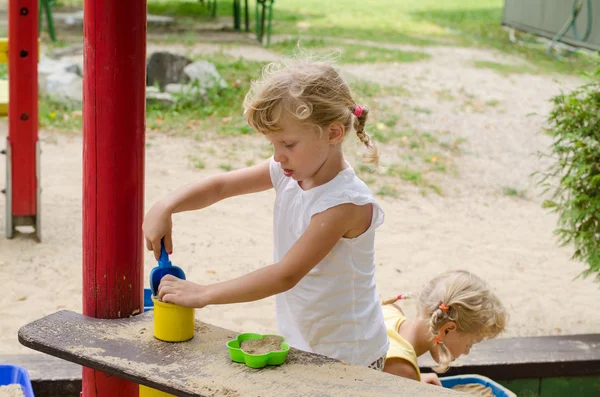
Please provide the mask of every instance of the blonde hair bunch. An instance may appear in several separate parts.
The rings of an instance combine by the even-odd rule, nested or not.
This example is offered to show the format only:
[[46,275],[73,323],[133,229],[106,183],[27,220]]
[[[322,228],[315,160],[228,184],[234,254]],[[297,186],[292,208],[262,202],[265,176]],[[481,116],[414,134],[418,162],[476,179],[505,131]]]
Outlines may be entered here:
[[287,113],[297,120],[321,132],[332,123],[338,122],[344,125],[346,132],[353,127],[359,139],[367,147],[367,152],[364,156],[367,162],[377,163],[379,155],[369,136],[365,130],[365,125],[369,111],[368,107],[355,104],[350,88],[330,62],[307,59],[298,59],[288,62],[281,61],[269,64],[263,70],[261,79],[252,82],[251,88],[244,101],[244,113],[248,123],[255,130],[265,134],[280,132],[279,120]]
[[[429,330],[433,339],[442,326],[451,321],[455,322],[458,332],[474,335],[482,339],[494,338],[504,330],[509,316],[498,298],[492,291],[488,283],[476,275],[467,271],[460,270],[447,272],[433,279],[426,284],[418,295],[417,309],[419,317],[423,319],[429,319]],[[438,373],[445,372],[448,368],[453,358],[449,350],[443,342],[439,342],[439,366],[433,369]],[[410,299],[413,295],[401,295],[382,301],[384,305],[393,303],[400,299]]]

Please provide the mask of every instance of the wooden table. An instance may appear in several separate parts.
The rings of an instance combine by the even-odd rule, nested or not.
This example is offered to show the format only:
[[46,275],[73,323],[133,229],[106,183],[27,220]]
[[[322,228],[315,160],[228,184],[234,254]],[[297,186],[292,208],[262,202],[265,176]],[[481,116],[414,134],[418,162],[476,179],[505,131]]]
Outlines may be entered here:
[[282,366],[251,369],[242,364],[234,363],[230,360],[225,343],[236,336],[234,332],[197,321],[195,327],[195,337],[188,342],[168,343],[157,340],[153,335],[153,312],[149,311],[129,319],[105,320],[86,317],[71,311],[60,311],[25,325],[19,331],[19,342],[28,347],[94,369],[179,396],[192,397],[272,397],[298,396],[307,397],[387,397],[432,397],[455,396],[454,392],[361,367],[348,365],[326,357],[297,350],[291,349],[286,363]]

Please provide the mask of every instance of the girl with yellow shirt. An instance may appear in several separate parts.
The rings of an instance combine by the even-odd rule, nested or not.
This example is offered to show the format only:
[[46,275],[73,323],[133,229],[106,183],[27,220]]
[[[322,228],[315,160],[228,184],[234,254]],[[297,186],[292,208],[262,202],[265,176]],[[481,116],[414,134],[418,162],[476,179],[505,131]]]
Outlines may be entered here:
[[411,298],[407,295],[399,295],[383,302],[383,314],[390,343],[383,371],[415,380],[433,384],[441,385],[437,374],[420,374],[417,358],[429,351],[432,357],[439,365],[433,369],[438,373],[445,372],[452,361],[464,354],[468,354],[473,345],[487,339],[494,338],[504,330],[508,317],[504,307],[485,281],[476,275],[466,271],[450,271],[435,278],[426,284],[418,296],[417,309],[418,314],[416,318],[406,318],[402,310],[395,304],[397,300]]

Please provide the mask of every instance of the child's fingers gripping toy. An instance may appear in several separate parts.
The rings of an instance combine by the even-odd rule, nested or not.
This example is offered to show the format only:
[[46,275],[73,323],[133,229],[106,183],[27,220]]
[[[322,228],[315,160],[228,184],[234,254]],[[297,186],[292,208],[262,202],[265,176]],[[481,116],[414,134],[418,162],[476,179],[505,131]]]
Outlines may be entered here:
[[180,268],[176,266],[172,265],[171,261],[169,260],[169,256],[165,249],[164,240],[161,240],[161,253],[160,257],[158,261],[158,267],[153,268],[150,274],[150,285],[153,295],[154,296],[158,296],[158,289],[162,278],[167,275],[171,275],[180,279],[185,280],[186,278],[184,271]]

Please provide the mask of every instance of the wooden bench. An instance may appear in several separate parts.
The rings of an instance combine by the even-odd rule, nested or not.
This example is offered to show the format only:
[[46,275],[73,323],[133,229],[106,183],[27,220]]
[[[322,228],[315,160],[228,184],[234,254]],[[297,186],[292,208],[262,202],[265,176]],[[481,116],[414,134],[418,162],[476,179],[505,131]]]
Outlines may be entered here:
[[128,319],[104,320],[86,317],[71,311],[60,311],[26,325],[19,330],[19,340],[23,345],[66,360],[166,392],[183,397],[229,396],[234,397],[284,397],[289,396],[318,397],[397,397],[401,396],[424,397],[435,397],[456,396],[454,392],[376,371],[368,368],[345,364],[323,356],[291,349],[285,365],[255,370],[231,361],[225,343],[236,336],[235,332],[196,321],[195,336],[192,340],[180,343],[168,343],[157,340],[153,335],[153,310]]

